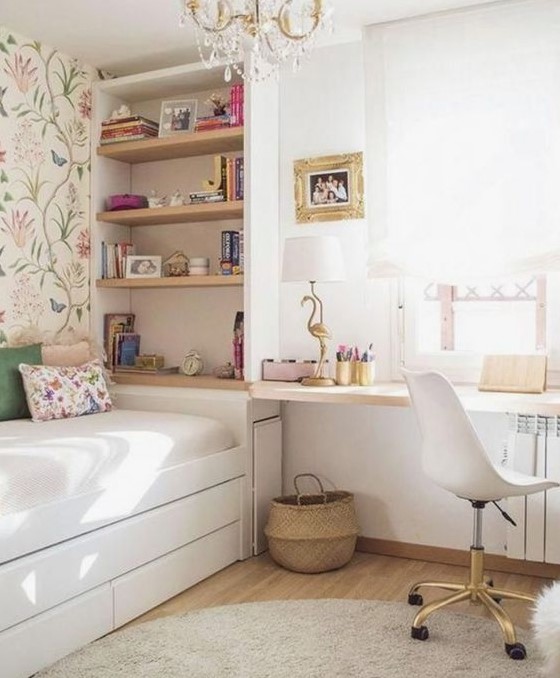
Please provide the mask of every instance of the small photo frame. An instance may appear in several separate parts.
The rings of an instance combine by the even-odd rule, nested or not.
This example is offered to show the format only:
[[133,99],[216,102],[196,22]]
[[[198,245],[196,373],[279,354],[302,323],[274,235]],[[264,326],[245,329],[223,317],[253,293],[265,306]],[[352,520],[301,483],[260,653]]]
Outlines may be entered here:
[[162,257],[153,255],[128,255],[126,263],[126,278],[136,279],[139,278],[157,278],[161,277],[162,265]]
[[159,132],[159,137],[172,135],[189,133],[193,132],[195,126],[197,109],[197,100],[168,100],[162,102],[161,106]]
[[364,218],[364,210],[363,153],[353,153],[298,160],[294,162],[294,173],[296,212],[297,223],[307,223],[319,221],[331,221]]

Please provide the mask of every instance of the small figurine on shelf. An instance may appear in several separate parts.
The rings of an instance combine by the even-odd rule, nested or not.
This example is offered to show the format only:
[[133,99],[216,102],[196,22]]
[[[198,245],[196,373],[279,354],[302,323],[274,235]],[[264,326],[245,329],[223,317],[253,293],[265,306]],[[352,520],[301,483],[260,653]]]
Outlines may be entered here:
[[168,201],[166,196],[160,198],[157,193],[156,189],[152,189],[148,198],[148,204],[149,208],[157,208],[164,207]]
[[185,204],[185,201],[183,196],[179,190],[178,188],[172,195],[170,198],[169,202],[169,206],[172,207],[181,206]]
[[229,361],[228,363],[221,365],[217,367],[213,370],[213,375],[220,379],[234,379],[234,367]]
[[213,93],[205,103],[212,106],[214,116],[219,116],[226,115],[226,110],[229,105],[229,102],[223,95],[219,94]]
[[131,116],[131,110],[129,106],[123,103],[118,109],[113,110],[110,116],[111,120],[126,118]]
[[178,250],[163,261],[164,276],[169,277],[180,277],[189,275],[189,261],[187,257],[183,252]]

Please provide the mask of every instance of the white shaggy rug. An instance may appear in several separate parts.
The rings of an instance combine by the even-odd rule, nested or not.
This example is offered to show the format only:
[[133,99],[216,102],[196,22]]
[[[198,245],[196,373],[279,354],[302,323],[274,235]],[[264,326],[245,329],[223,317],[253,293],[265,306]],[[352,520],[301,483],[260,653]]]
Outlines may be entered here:
[[253,603],[213,608],[145,623],[108,636],[62,660],[49,669],[38,674],[37,678],[176,678],[343,678],[489,678],[537,677],[539,662],[533,646],[528,647],[529,657],[524,661],[513,661],[506,655],[498,625],[489,620],[450,612],[436,613],[429,621],[430,638],[425,642],[410,639],[410,625],[417,609],[401,603],[374,601],[310,600]]

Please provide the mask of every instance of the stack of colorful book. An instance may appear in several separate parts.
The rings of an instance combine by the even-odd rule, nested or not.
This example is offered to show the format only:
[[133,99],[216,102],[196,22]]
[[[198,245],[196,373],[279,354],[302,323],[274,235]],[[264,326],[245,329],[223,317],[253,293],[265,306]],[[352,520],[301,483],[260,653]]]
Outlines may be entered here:
[[126,141],[141,140],[158,136],[159,128],[159,124],[142,116],[130,116],[125,118],[111,119],[102,122],[102,128],[100,141],[101,145]]
[[214,190],[195,192],[189,194],[191,204],[211,203],[216,202],[223,202],[225,199],[223,190],[219,189],[218,190]]
[[197,118],[195,125],[195,132],[201,132],[231,127],[231,117],[228,113],[223,115],[214,115]]

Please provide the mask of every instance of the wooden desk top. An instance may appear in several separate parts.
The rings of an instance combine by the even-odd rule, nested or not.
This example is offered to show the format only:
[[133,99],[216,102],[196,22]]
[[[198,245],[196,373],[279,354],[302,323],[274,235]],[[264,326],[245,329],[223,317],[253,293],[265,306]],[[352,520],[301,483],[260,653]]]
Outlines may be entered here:
[[[286,382],[260,381],[250,385],[250,395],[256,399],[335,404],[350,404],[397,407],[410,407],[410,401],[405,383],[395,382],[378,383],[370,387],[351,386],[315,387],[304,387],[299,384]],[[479,392],[474,385],[458,385],[456,389],[466,409],[470,411],[493,412],[525,414],[539,414],[545,416],[560,416],[560,389],[549,390],[542,394],[530,394]]]

